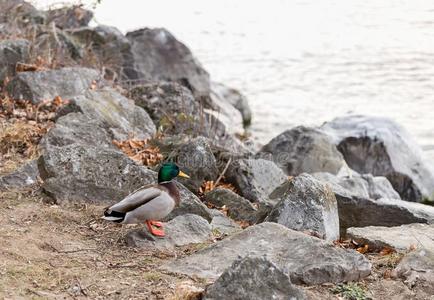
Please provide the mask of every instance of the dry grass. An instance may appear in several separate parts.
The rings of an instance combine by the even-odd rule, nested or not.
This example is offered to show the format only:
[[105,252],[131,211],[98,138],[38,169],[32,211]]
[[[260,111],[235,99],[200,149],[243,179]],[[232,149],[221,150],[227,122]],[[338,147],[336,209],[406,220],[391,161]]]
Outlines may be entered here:
[[0,125],[0,152],[4,155],[11,156],[11,153],[15,154],[19,154],[27,158],[35,157],[38,154],[37,145],[42,135],[46,133],[46,128],[43,128],[41,125],[32,123],[32,124],[20,121],[18,122]]
[[38,143],[43,134],[44,130],[37,124],[30,124],[22,122],[17,122],[11,123],[0,119],[0,174],[6,174],[16,169],[27,161],[34,159],[39,155]]

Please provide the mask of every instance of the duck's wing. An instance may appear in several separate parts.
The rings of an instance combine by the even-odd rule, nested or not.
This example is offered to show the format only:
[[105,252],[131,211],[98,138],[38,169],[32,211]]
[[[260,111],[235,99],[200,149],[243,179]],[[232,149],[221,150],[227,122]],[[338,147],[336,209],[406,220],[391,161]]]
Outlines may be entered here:
[[132,211],[154,199],[160,196],[164,192],[160,188],[150,185],[152,186],[146,186],[132,193],[116,204],[108,208],[109,211],[115,211],[121,213],[127,213]]
[[175,201],[168,193],[164,192],[161,195],[141,206],[132,211],[128,212],[123,220],[123,223],[132,224],[143,223],[148,220],[161,220],[167,216],[171,212],[175,206]]

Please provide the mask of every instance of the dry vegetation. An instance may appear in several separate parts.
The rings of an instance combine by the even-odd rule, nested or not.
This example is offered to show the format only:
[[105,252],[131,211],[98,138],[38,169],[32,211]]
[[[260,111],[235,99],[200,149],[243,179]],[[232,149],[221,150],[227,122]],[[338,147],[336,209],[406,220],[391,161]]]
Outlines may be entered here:
[[38,144],[41,139],[50,129],[53,125],[57,110],[67,102],[58,97],[50,101],[46,101],[37,105],[35,105],[27,101],[17,101],[11,100],[4,92],[0,96],[0,174],[7,173],[15,169],[21,164],[28,160],[35,159],[39,154]]
[[160,152],[159,148],[150,144],[148,140],[129,139],[124,141],[118,141],[114,140],[113,143],[120,149],[130,158],[138,163],[142,165],[149,166],[155,166],[163,160],[163,156]]

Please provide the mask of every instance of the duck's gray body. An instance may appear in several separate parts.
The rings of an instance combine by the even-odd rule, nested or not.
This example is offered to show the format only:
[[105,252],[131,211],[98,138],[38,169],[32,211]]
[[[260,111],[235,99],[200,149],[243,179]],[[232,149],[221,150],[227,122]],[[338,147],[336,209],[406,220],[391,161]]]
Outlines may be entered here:
[[180,198],[178,189],[173,181],[165,182],[156,185],[149,185],[141,188],[132,193],[122,200],[107,209],[104,214],[104,219],[115,222],[125,224],[137,224],[146,222],[148,220],[160,220],[166,217],[179,203]]

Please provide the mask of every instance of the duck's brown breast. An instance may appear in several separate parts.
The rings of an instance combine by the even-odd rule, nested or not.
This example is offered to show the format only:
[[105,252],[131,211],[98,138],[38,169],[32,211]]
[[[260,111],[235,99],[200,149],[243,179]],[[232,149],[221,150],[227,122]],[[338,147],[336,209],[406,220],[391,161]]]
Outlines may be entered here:
[[169,181],[171,182],[164,182],[159,184],[160,187],[168,192],[171,197],[175,200],[175,205],[178,206],[179,206],[180,202],[180,194],[179,190],[174,181]]

